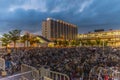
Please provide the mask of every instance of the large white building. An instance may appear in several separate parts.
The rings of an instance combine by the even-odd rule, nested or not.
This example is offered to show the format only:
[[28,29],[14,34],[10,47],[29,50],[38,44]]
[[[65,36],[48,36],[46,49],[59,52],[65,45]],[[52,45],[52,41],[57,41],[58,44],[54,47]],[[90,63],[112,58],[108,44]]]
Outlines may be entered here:
[[77,26],[70,23],[65,22],[61,20],[57,20],[49,18],[48,18],[42,22],[42,36],[48,39],[49,40],[53,41],[54,40],[75,40],[76,39],[78,34],[78,30]]

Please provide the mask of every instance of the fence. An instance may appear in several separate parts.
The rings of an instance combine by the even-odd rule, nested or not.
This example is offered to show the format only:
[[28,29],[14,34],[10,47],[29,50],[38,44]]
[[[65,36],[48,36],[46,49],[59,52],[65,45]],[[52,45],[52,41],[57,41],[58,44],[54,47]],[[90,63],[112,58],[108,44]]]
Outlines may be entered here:
[[[62,74],[63,73],[55,72],[55,71],[51,71],[50,69],[45,69],[44,67],[41,68],[38,70],[36,68],[29,66],[28,65],[24,64],[21,65],[21,71],[23,73],[23,72],[33,71],[31,72],[31,77],[33,77],[36,80],[44,79],[44,80],[70,80],[69,76],[66,75],[66,74]],[[30,76],[24,75],[24,77],[29,77]],[[32,79],[32,78],[31,79]]]
[[25,64],[22,64],[21,67],[21,73],[13,75],[14,76],[8,76],[4,78],[0,79],[1,80],[39,80],[39,73],[37,72],[40,72],[33,67],[29,66]]
[[[0,80],[33,80],[34,78],[32,76],[32,71],[27,71],[29,72],[26,72],[18,74],[12,76],[4,77],[6,78],[1,78]],[[30,77],[25,77],[28,76]]]
[[45,76],[44,75],[44,80],[52,80],[54,79],[49,78]]
[[70,80],[69,76],[65,75],[67,74],[58,73],[60,72],[50,71],[50,78],[54,80]]
[[[48,69],[40,68],[39,70],[40,70],[40,76],[43,78],[44,77],[44,79],[47,77],[47,78],[50,78],[50,79],[48,79],[48,80],[70,80],[69,76],[67,76],[66,74],[62,74],[63,73],[55,72],[55,71],[52,71]],[[46,80],[47,80],[47,79]]]
[[116,80],[120,80],[120,72],[115,72],[111,75],[115,77],[113,78]]
[[70,80],[70,78],[65,74],[60,73],[58,72],[52,71],[48,69],[43,68],[43,67],[37,70],[37,69],[28,65],[24,64],[22,64],[21,67],[21,73],[13,75],[14,76],[10,76],[0,79],[1,80]]
[[[31,77],[35,79],[35,80],[39,80],[40,78],[39,74],[39,70],[38,70],[35,68],[31,66],[25,65],[27,64],[22,64],[21,67],[21,73],[22,73],[26,72],[31,71],[32,76]],[[30,77],[30,76],[24,75],[24,77]]]
[[[118,70],[114,70],[114,68],[108,68],[98,67],[96,66],[92,68],[89,75],[89,80],[93,80],[91,78],[93,73],[94,74],[98,75],[98,80],[101,80],[102,76],[101,78],[101,73],[102,75],[106,75],[106,74],[110,76],[115,80],[120,80],[120,72]],[[96,74],[96,72],[97,72],[97,73]]]
[[120,71],[118,70],[119,68],[115,70],[114,68],[109,68],[113,71],[112,75],[112,77],[113,75],[115,80],[120,80]]

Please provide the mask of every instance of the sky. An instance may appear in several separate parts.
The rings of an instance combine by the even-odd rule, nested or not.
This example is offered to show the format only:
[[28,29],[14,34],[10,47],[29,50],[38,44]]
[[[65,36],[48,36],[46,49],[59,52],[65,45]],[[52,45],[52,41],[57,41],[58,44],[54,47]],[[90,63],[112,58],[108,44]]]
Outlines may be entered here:
[[77,25],[79,33],[84,33],[95,30],[96,29],[103,29],[107,30],[112,29],[120,29],[120,0],[0,0],[0,34],[2,34],[14,29],[19,29],[23,31],[28,31],[33,33],[40,34],[41,32],[41,23],[43,19],[44,21],[47,17],[63,20],[70,23]]

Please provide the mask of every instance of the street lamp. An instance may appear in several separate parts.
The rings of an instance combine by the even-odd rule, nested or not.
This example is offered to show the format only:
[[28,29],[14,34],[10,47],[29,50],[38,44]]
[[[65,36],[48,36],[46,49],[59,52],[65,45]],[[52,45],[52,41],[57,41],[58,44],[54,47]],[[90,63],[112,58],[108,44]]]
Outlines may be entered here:
[[103,56],[104,54],[104,39],[103,41]]
[[82,45],[81,40],[80,42],[80,48]]

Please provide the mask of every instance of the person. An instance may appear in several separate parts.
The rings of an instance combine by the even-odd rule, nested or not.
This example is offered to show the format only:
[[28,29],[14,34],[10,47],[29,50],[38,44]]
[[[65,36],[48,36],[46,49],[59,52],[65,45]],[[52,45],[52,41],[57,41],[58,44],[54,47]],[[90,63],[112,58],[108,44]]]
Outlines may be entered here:
[[108,75],[104,75],[104,80],[108,80],[109,79]]
[[[81,79],[82,77],[83,76],[84,76],[83,79],[88,79],[90,71],[93,67],[98,66],[95,68],[99,67],[103,67],[104,68],[108,67],[119,66],[120,54],[117,53],[120,51],[118,48],[115,53],[112,51],[113,49],[109,47],[105,47],[104,52],[105,50],[104,56],[102,53],[102,48],[100,47],[79,47],[61,48],[47,48],[49,47],[44,48],[40,47],[42,48],[17,48],[16,51],[11,51],[10,55],[8,56],[5,55],[4,57],[6,61],[10,61],[12,66],[11,65],[12,69],[10,69],[14,72],[20,71],[20,68],[21,64],[26,64],[30,66],[35,67],[37,69],[42,67],[47,68],[48,68],[53,71],[59,72],[67,75],[74,79],[75,78]],[[90,74],[93,74],[92,78],[94,79],[94,77],[97,78],[98,73],[97,69]],[[112,56],[116,56],[119,57],[114,60],[115,59],[112,59]],[[10,63],[6,63],[7,66]]]

